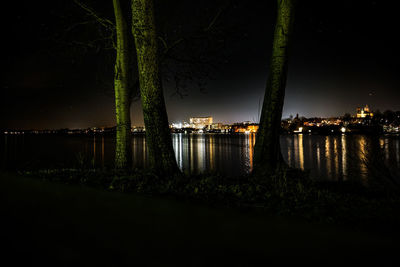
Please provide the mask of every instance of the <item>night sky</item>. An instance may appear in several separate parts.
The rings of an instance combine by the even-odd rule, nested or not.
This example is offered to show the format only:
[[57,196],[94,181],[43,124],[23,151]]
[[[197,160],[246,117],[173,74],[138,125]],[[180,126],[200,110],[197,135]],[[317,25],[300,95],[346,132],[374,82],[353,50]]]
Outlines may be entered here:
[[[13,3],[3,9],[2,23],[2,75],[1,84],[2,92],[0,108],[1,115],[0,128],[38,129],[49,128],[80,128],[115,125],[112,84],[113,78],[113,52],[94,49],[86,51],[72,40],[96,39],[97,26],[85,25],[69,29],[74,23],[87,20],[86,14],[69,1],[8,1]],[[300,0],[297,12],[290,61],[283,118],[297,113],[301,116],[338,116],[348,112],[354,114],[357,106],[368,104],[375,110],[400,110],[399,76],[396,72],[399,59],[397,36],[397,10],[387,1],[360,1],[342,0],[334,1]],[[165,81],[165,95],[170,122],[187,120],[192,116],[213,116],[215,122],[257,121],[259,106],[262,102],[267,77],[275,13],[275,1],[193,1],[175,0],[168,3],[157,1],[159,24],[175,28],[180,32],[189,32],[208,22],[222,6],[223,13],[217,23],[218,28],[223,29],[225,35],[220,57],[213,51],[205,56],[216,60],[208,78],[200,79],[204,85],[201,91],[194,76],[193,82],[187,85],[183,98],[177,94],[173,83]],[[85,1],[92,4],[105,16],[112,19],[112,1]],[[143,125],[140,100],[132,104],[132,125]]]

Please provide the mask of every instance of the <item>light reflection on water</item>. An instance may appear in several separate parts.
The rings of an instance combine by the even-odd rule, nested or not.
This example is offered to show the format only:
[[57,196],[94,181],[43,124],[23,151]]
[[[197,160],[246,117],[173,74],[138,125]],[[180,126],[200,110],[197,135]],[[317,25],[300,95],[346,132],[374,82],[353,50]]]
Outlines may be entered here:
[[395,146],[396,156],[397,165],[400,169],[400,140],[396,140],[395,142]]
[[[392,137],[381,137],[376,140],[376,147],[380,149],[379,153],[373,150],[374,146],[370,137],[359,135],[335,135],[327,136],[298,134],[300,135],[285,135],[281,137],[282,154],[289,166],[310,171],[311,176],[336,180],[356,178],[366,183],[370,170],[365,163],[373,156],[381,154],[383,160],[396,174],[400,168],[400,139]],[[4,135],[0,144],[2,168],[37,168],[76,167],[78,163],[91,167],[112,167],[114,152],[114,138],[107,136],[11,136]],[[173,145],[176,155],[177,164],[185,173],[196,173],[208,171],[214,171],[229,175],[237,175],[251,172],[253,165],[253,149],[256,141],[255,134],[225,135],[210,134],[173,134]],[[145,137],[141,135],[135,135],[132,140],[133,166],[140,168],[145,167],[147,156]],[[77,161],[78,155],[83,155],[83,159]]]
[[357,157],[361,160],[359,161],[360,175],[361,177],[363,182],[366,182],[366,179],[368,174],[368,170],[366,164],[367,163],[366,161],[368,158],[368,150],[366,147],[366,141],[365,136],[360,136],[359,141],[358,139],[359,146],[358,150],[359,156]]
[[[304,152],[303,148],[304,150],[303,139],[303,134],[299,134],[301,135],[298,135],[298,139],[299,139],[298,143],[299,163],[299,168],[302,170],[304,170]],[[310,152],[311,154],[311,151]]]
[[332,171],[331,166],[331,159],[330,142],[330,136],[329,136],[325,138],[325,152],[326,170],[326,174],[328,179],[331,178]]
[[[320,175],[321,163],[321,152],[320,145],[321,144],[317,143],[317,148],[316,152],[317,156],[317,169],[316,167],[318,175]],[[293,165],[288,164],[291,166]]]
[[346,179],[347,175],[347,151],[346,144],[347,140],[345,135],[343,133],[342,136],[340,140],[341,144],[342,144],[342,148],[341,152],[342,156],[342,168],[343,178]]

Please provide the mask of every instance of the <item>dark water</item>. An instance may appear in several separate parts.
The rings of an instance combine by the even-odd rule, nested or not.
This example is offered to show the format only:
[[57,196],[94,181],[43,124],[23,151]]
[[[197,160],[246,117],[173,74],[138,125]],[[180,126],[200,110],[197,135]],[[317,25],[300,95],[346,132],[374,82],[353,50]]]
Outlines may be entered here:
[[[339,135],[331,136],[309,135],[286,135],[281,137],[281,143],[283,156],[290,166],[310,171],[313,177],[332,180],[347,179],[366,179],[372,174],[370,162],[378,162],[379,167],[395,175],[400,174],[400,137],[387,137],[383,136],[377,139],[360,135]],[[77,167],[112,167],[114,156],[114,138],[106,136],[67,136],[45,135],[3,135],[0,145],[0,156],[2,169],[60,168]],[[208,134],[173,134],[173,144],[178,165],[184,172],[197,173],[207,171],[214,171],[229,175],[245,174],[252,170],[253,162],[253,148],[255,141],[255,134],[228,135]],[[146,157],[145,138],[141,135],[134,135],[133,140],[133,165],[140,168],[146,166]]]

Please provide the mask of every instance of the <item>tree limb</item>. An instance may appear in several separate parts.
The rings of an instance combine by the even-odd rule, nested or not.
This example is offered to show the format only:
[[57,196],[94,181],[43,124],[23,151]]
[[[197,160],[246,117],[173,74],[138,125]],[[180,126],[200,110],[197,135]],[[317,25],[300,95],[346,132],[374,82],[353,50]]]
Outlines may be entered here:
[[73,0],[75,4],[82,8],[84,10],[91,16],[99,23],[106,28],[110,29],[110,28],[114,30],[115,29],[115,25],[111,20],[104,18],[103,19],[100,15],[99,16],[95,10],[79,1],[80,0]]

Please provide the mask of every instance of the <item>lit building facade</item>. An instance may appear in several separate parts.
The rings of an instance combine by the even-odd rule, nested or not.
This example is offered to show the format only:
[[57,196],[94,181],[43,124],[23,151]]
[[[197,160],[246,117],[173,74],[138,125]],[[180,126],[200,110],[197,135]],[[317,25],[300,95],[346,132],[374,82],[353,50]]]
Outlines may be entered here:
[[216,130],[222,129],[222,123],[212,123],[211,128],[211,129]]
[[242,123],[244,124],[235,124],[233,127],[233,131],[236,133],[256,133],[258,131],[259,125],[250,123],[252,124]]
[[207,127],[211,127],[211,126],[213,123],[213,118],[210,116],[206,117],[191,117],[190,120],[190,124],[191,124],[193,128],[198,129],[202,129]]
[[358,118],[362,118],[373,117],[373,114],[367,104],[365,107],[359,107],[357,108],[357,112],[356,117]]

